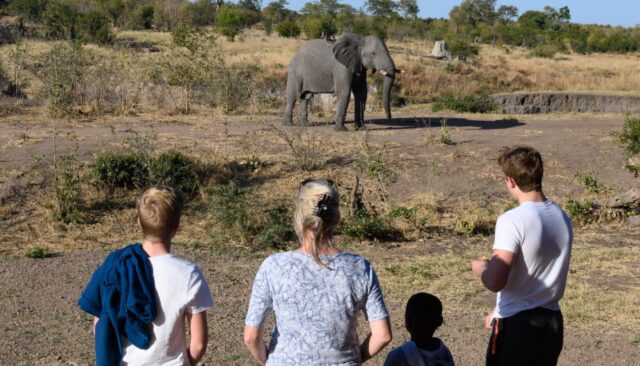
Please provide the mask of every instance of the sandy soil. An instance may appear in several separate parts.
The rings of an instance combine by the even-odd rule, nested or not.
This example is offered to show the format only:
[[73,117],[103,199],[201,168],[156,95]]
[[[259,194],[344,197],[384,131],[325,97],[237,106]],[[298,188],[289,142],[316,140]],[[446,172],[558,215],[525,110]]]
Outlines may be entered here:
[[[439,134],[442,117],[418,112],[411,115],[406,113],[391,124],[376,118],[369,125],[369,143],[379,146],[386,144],[387,153],[393,156],[397,178],[388,188],[394,200],[402,201],[427,193],[449,197],[473,197],[480,200],[504,197],[500,175],[494,163],[495,151],[503,145],[528,144],[540,149],[546,162],[545,191],[549,197],[562,201],[583,191],[575,182],[575,172],[597,172],[598,180],[618,193],[634,185],[634,178],[624,170],[624,155],[609,133],[623,124],[620,118],[498,119],[479,120],[474,117],[446,117],[454,145],[436,146],[427,142],[431,136]],[[93,271],[109,251],[103,248],[122,245],[105,239],[107,245],[89,242],[79,245],[90,249],[59,252],[48,258],[35,260],[16,255],[0,256],[0,365],[48,365],[92,364],[93,354],[90,318],[74,305]],[[177,146],[189,151],[196,151],[204,146],[213,153],[258,154],[266,159],[286,155],[285,148],[264,130],[270,123],[278,124],[278,117],[253,118],[235,117],[228,121],[195,116],[174,120],[149,117],[114,119],[55,126],[57,131],[75,131],[80,157],[89,159],[92,153],[116,147],[119,139],[129,129],[155,132],[160,145]],[[253,364],[242,344],[241,334],[252,278],[266,252],[249,253],[230,249],[197,249],[177,243],[174,252],[197,262],[205,273],[217,304],[209,314],[210,344],[204,364],[247,365]],[[25,216],[12,190],[26,170],[51,156],[53,125],[47,121],[23,123],[18,117],[3,121],[3,131],[0,135],[0,197],[5,208],[0,224],[0,250],[8,254],[15,245],[13,228],[17,216]],[[632,327],[592,328],[568,322],[561,365],[640,365],[640,346],[629,338],[640,334],[640,330]],[[466,308],[445,309],[445,324],[437,333],[450,347],[458,365],[483,365],[487,334],[482,327],[482,313],[492,305],[493,295],[480,289]],[[390,273],[381,269],[390,261],[443,251],[456,251],[467,247],[488,248],[492,238],[473,238],[450,236],[431,241],[409,242],[391,246],[358,244],[348,248],[370,258],[384,284]],[[353,162],[352,150],[345,147],[354,145],[364,133],[334,133],[329,126],[321,125],[312,128],[327,143],[328,166],[338,169]],[[579,232],[581,245],[601,245],[603,236],[610,242],[637,246],[638,229],[623,227],[613,230],[593,227]],[[402,326],[405,298],[390,295],[387,299],[395,335],[394,348],[408,337]],[[73,144],[59,137],[56,148],[63,151]],[[384,357],[379,356],[368,364],[381,365]],[[637,280],[631,279],[631,289],[638,285]]]

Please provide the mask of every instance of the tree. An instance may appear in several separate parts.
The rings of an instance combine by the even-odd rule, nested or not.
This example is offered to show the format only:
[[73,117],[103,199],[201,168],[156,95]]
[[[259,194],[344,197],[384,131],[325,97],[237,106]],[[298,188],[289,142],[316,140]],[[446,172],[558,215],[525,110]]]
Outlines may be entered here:
[[460,5],[452,8],[449,14],[452,21],[457,25],[466,25],[474,29],[479,23],[485,23],[489,25],[492,25],[497,16],[495,9],[496,0],[464,0]]
[[506,5],[501,5],[497,10],[497,18],[505,22],[510,21],[518,17],[518,8],[514,6]]
[[218,11],[216,19],[216,25],[218,32],[226,36],[229,40],[233,41],[238,34],[245,28],[254,24],[259,21],[259,13],[236,5],[224,5]]
[[398,15],[397,13],[398,5],[395,1],[391,0],[366,0],[366,6],[368,10],[373,16],[384,19],[393,17]]
[[252,10],[259,12],[261,8],[261,0],[239,0],[238,3],[239,6],[247,9]]
[[417,2],[417,0],[399,0],[399,1],[398,5],[405,18],[417,19],[417,16],[419,12],[419,8]]

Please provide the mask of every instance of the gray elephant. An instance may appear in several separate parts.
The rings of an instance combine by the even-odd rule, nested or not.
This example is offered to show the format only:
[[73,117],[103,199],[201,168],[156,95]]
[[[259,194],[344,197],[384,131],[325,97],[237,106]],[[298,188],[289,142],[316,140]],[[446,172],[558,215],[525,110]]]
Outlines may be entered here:
[[357,130],[364,127],[364,113],[367,97],[366,69],[378,70],[384,75],[383,90],[383,105],[387,118],[391,120],[390,103],[390,93],[397,71],[395,65],[384,42],[375,36],[362,36],[350,33],[343,33],[333,45],[324,40],[312,40],[304,43],[288,64],[288,74],[286,92],[286,104],[283,122],[286,126],[292,124],[292,118],[293,110],[296,100],[300,99],[300,121],[301,125],[307,125],[307,105],[309,100],[314,94],[323,93],[335,93],[337,100],[335,126],[336,130],[345,131],[344,122],[351,93],[353,91],[355,106],[355,121]]

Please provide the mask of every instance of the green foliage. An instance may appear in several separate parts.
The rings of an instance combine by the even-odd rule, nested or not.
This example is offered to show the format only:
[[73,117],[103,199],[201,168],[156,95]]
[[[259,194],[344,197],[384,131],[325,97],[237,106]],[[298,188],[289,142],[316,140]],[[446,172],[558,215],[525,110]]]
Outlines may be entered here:
[[213,25],[215,22],[217,5],[213,2],[209,0],[198,0],[194,2],[188,2],[186,10],[186,21],[190,26],[197,27],[203,27]]
[[532,49],[531,54],[531,55],[535,57],[546,58],[553,58],[558,51],[559,51],[557,47],[555,45],[551,44],[541,44],[543,45],[539,45]]
[[111,29],[111,27],[107,15],[96,11],[92,11],[80,16],[78,20],[78,29],[81,39],[87,42],[94,42],[102,45],[111,44],[115,41],[115,36]]
[[54,203],[52,208],[55,220],[65,223],[80,223],[83,221],[80,215],[80,201],[79,194],[81,190],[80,187],[82,181],[81,174],[83,166],[77,159],[76,155],[64,155],[57,158],[54,167],[55,191]]
[[193,49],[192,48],[191,42],[193,38],[192,35],[193,30],[190,30],[188,26],[184,24],[181,24],[171,30],[171,33],[173,44],[179,47],[184,47],[189,49]]
[[280,23],[276,26],[276,31],[281,37],[296,38],[300,35],[301,29],[295,21],[291,20],[287,20]]
[[366,6],[370,13],[374,16],[383,19],[390,18],[398,16],[397,9],[398,11],[398,4],[393,0],[366,0]]
[[357,211],[354,215],[345,217],[338,226],[339,233],[355,239],[362,240],[395,241],[403,240],[404,238],[400,230],[395,227],[389,218],[381,215],[376,210],[363,208]]
[[629,116],[625,120],[622,130],[619,132],[612,133],[618,142],[625,150],[629,158],[635,158],[634,160],[630,159],[628,164],[624,167],[637,177],[640,173],[640,164],[634,162],[640,154],[640,118],[636,118]]
[[624,124],[622,129],[619,133],[615,133],[618,142],[625,150],[630,156],[640,154],[640,118],[627,117]]
[[312,39],[321,38],[323,37],[327,38],[331,37],[336,34],[337,30],[333,21],[331,17],[324,17],[308,16],[303,19],[302,25],[302,29],[307,37],[307,38]]
[[259,20],[259,13],[253,10],[238,6],[230,5],[227,4],[221,7],[218,12],[216,18],[216,28],[219,33],[225,36],[230,40],[233,41],[238,34],[244,29],[258,22]]
[[227,239],[239,242],[243,244],[256,244],[261,247],[284,248],[286,244],[295,238],[292,215],[285,203],[277,203],[269,205],[250,205],[246,196],[250,189],[238,186],[233,180],[230,183],[215,186],[211,193],[211,202],[212,210],[217,220],[224,229],[223,234],[227,236]]
[[42,82],[42,91],[48,101],[49,112],[52,116],[57,117],[73,115],[77,114],[76,104],[78,93],[89,63],[89,59],[86,53],[79,44],[61,42],[53,45],[50,51],[45,54],[43,58],[44,69],[39,70],[38,75]]
[[128,190],[146,187],[149,183],[150,174],[149,171],[149,161],[143,154],[137,153],[129,153],[121,154],[110,152],[99,154],[90,165],[89,170],[93,183],[104,190],[107,195],[107,199],[111,198],[116,188],[123,188]]
[[446,39],[447,46],[448,50],[452,56],[461,60],[465,60],[471,57],[478,55],[479,49],[477,46],[473,45],[462,38],[454,35],[449,35]]
[[592,201],[579,201],[570,199],[565,206],[565,210],[572,220],[574,224],[578,225],[582,225],[587,224],[594,222],[597,218],[595,214],[595,208]]
[[577,180],[589,193],[598,194],[608,193],[611,189],[598,182],[594,172],[590,172],[582,173],[578,172],[575,176]]
[[173,187],[182,193],[187,200],[191,199],[197,194],[200,187],[200,182],[198,172],[198,163],[190,157],[176,150],[170,150],[161,154],[151,161],[150,168],[151,182],[155,185],[165,185]]
[[40,21],[46,9],[49,0],[12,0],[8,6],[11,13],[21,16],[28,20],[33,21]]
[[496,108],[495,103],[491,97],[487,94],[482,94],[474,96],[457,96],[450,92],[446,92],[435,100],[432,109],[435,113],[442,110],[452,110],[457,112],[480,113],[487,113],[495,111]]
[[34,259],[38,259],[47,258],[50,254],[47,250],[41,247],[35,247],[30,249],[25,252],[25,257],[27,258]]
[[155,12],[155,7],[151,4],[146,4],[139,7],[135,12],[133,20],[131,25],[135,29],[151,29],[153,25],[153,20]]

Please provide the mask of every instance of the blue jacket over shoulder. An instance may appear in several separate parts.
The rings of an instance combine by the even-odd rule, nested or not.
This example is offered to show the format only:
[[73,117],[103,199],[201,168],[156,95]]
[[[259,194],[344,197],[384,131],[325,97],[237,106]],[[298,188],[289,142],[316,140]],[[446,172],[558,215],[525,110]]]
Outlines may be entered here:
[[150,329],[149,325],[155,318],[156,313],[155,298],[155,290],[152,267],[147,254],[140,244],[134,244],[109,254],[102,265],[95,271],[85,290],[78,301],[78,305],[85,311],[101,319],[96,326],[95,342],[97,366],[110,365],[120,365],[122,360],[123,346],[121,338],[123,335],[132,344],[141,349],[147,349],[150,345]]

